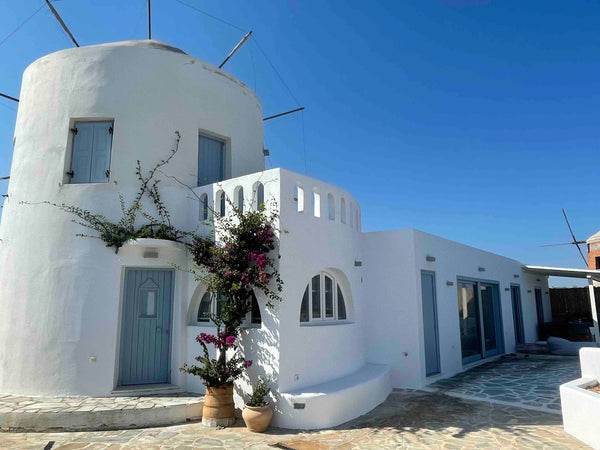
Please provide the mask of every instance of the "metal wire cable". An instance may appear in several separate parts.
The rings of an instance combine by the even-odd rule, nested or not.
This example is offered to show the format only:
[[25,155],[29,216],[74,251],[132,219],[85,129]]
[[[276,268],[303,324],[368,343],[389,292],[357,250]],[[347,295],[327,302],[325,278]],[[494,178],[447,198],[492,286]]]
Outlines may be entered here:
[[247,32],[244,29],[224,20],[198,8],[191,5],[180,0],[174,0],[177,2],[185,6],[198,12],[214,19],[222,23],[232,27],[243,32]]
[[23,22],[16,28],[4,38],[0,41],[0,46],[3,44],[15,34],[21,28],[30,20],[40,11],[44,8],[45,4],[46,3],[42,3],[42,5],[33,13]]
[[[260,45],[254,35],[251,36],[258,48],[261,52],[271,67],[278,77],[282,83],[286,88],[288,92],[297,104],[299,106],[301,106],[301,104],[295,96],[274,65],[268,57],[265,52]],[[175,0],[178,1],[180,0]]]

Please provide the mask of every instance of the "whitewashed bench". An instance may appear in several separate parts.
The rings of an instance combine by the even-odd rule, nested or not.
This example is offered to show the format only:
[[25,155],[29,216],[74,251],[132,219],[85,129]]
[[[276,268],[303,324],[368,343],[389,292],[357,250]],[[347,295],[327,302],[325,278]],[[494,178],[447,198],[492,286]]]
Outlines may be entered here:
[[279,416],[277,425],[282,427],[298,429],[317,429],[335,426],[345,422],[368,412],[384,401],[391,392],[390,367],[386,365],[376,364],[366,364],[356,371],[343,377],[288,392],[281,393],[281,401],[278,405],[283,413]]

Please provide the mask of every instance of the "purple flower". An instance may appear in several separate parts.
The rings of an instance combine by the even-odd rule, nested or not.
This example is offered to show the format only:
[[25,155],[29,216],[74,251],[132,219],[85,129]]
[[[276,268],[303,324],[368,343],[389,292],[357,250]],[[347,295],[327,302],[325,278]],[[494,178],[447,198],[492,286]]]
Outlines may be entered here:
[[252,365],[252,361],[250,360],[245,360],[244,362],[244,366],[247,368],[251,366]]
[[235,336],[230,336],[232,335],[225,337],[225,342],[227,346],[230,346],[234,344],[236,339]]

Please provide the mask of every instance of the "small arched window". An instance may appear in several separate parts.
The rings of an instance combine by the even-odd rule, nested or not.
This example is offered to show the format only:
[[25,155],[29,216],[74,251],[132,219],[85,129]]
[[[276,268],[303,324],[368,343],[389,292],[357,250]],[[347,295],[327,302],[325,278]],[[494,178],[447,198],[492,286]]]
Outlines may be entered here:
[[326,272],[322,272],[312,277],[304,292],[301,304],[300,315],[300,322],[304,323],[309,322],[317,322],[347,320],[347,312],[343,293],[339,284],[332,275]]
[[200,220],[203,221],[208,220],[209,209],[208,206],[208,195],[205,193],[200,196]]
[[304,190],[301,186],[296,185],[294,189],[294,200],[296,203],[296,208],[297,212],[303,212],[304,210]]
[[216,197],[218,203],[216,208],[220,216],[223,217],[226,215],[226,199],[225,194],[223,191],[219,191],[219,192]]
[[321,217],[321,196],[319,192],[313,191],[313,213],[315,217]]
[[264,206],[264,186],[262,183],[258,182],[255,187],[255,209],[256,211],[260,211],[262,209],[260,208]]
[[[211,323],[211,315],[218,315],[221,313],[223,305],[226,301],[226,297],[222,295],[209,292],[206,292],[203,296],[200,302],[197,314],[197,322],[202,323]],[[252,290],[247,299],[250,306],[250,311],[246,318],[245,325],[259,325],[262,323],[260,309],[254,292]]]
[[328,219],[331,220],[335,220],[335,201],[333,196],[330,192],[327,197],[328,207]]
[[340,209],[340,219],[341,223],[345,224],[346,222],[346,203],[344,198],[341,198]]
[[239,211],[243,213],[244,211],[244,192],[243,187],[240,186],[236,188],[234,197],[235,199],[235,203],[236,207]]

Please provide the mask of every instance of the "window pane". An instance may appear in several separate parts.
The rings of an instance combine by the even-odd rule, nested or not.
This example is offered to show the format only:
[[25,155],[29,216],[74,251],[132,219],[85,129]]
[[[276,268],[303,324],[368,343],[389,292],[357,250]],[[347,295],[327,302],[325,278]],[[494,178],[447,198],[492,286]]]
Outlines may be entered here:
[[219,212],[221,217],[224,217],[226,213],[226,202],[225,193],[223,192],[222,191],[220,195],[220,199]]
[[333,291],[333,282],[331,278],[325,276],[325,318],[333,318],[334,314]]
[[240,187],[237,193],[237,209],[241,212],[245,211],[244,210],[244,194],[243,189],[244,188]]
[[197,322],[210,322],[209,313],[210,313],[211,297],[207,291],[202,298],[198,311]]
[[343,320],[347,319],[346,314],[345,302],[341,290],[338,284],[337,288],[337,292],[338,298],[337,297],[338,309],[338,318],[339,320]]
[[208,198],[207,194],[203,194],[200,201],[201,205],[201,220],[207,220],[208,218]]
[[220,294],[217,295],[216,314],[218,316],[220,316],[222,312],[224,304],[226,303],[227,299],[224,295]]
[[256,210],[259,211],[261,207],[264,203],[264,187],[262,183],[257,184],[256,193]]
[[140,317],[156,317],[156,305],[158,294],[157,290],[147,290],[142,288],[141,293],[142,301],[140,313]]
[[302,299],[300,315],[300,322],[308,322],[309,320],[309,286],[307,285]]
[[198,169],[198,186],[209,184],[224,180],[224,142],[204,136],[199,136]]
[[318,275],[312,278],[312,318],[321,318],[321,309],[320,286],[320,276]]
[[261,324],[261,315],[259,306],[256,297],[254,293],[252,293],[251,296],[251,323],[254,324]]

